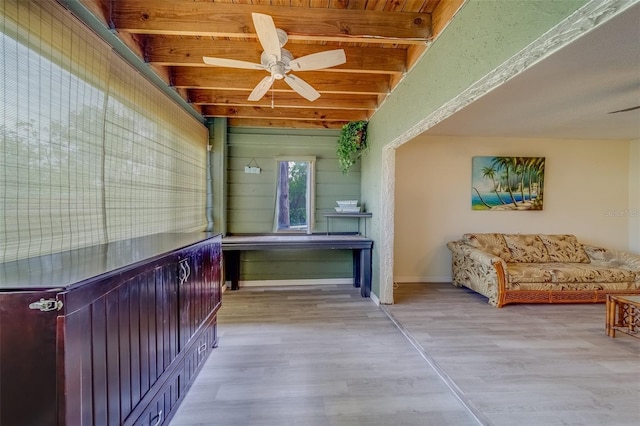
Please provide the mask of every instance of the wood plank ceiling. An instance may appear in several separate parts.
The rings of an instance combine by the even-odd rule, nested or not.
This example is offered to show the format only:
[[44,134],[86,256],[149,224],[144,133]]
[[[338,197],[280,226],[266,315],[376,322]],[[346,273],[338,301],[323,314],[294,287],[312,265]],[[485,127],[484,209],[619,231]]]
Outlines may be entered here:
[[[447,24],[465,0],[95,0],[80,0],[82,4],[107,26],[170,86],[205,117],[228,117],[230,126],[310,128],[339,128],[348,121],[368,119],[426,50],[430,42]],[[341,48],[345,50],[347,60],[345,64],[328,69],[294,73],[316,89],[322,96],[311,103],[293,91],[281,80],[277,80],[270,91],[259,101],[251,102],[246,99],[255,86],[268,74],[263,70],[246,70],[205,65],[202,56],[219,57],[259,63],[262,49],[255,33],[251,12],[271,15],[276,26],[287,32],[289,39],[285,46],[295,58],[317,52]]]

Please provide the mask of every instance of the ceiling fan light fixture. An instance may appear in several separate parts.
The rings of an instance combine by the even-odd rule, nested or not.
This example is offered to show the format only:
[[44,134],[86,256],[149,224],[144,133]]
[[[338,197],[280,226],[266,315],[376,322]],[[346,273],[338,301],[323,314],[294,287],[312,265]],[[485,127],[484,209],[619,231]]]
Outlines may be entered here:
[[283,63],[282,62],[278,62],[270,67],[270,71],[275,80],[282,80],[284,77],[286,73],[285,67]]

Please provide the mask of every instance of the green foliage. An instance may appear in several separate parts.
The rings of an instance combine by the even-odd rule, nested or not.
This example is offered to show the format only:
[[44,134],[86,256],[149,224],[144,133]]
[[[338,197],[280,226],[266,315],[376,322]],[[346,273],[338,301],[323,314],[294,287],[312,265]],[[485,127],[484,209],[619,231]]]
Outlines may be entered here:
[[337,142],[337,155],[343,174],[347,174],[351,166],[355,164],[357,160],[362,154],[362,153],[367,147],[366,135],[368,121],[352,121],[343,126]]
[[290,162],[289,179],[289,195],[290,217],[290,226],[299,226],[307,224],[306,211],[307,179],[307,172],[310,164],[306,162]]

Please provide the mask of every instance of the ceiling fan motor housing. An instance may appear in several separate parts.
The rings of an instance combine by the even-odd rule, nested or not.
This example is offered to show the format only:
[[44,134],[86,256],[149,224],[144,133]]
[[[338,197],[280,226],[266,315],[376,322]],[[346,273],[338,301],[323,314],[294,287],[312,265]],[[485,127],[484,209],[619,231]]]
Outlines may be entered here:
[[290,71],[289,64],[293,57],[289,51],[285,49],[281,49],[281,60],[277,61],[275,57],[265,52],[261,53],[261,64],[270,71],[272,75],[275,79],[279,80],[283,79],[286,73]]

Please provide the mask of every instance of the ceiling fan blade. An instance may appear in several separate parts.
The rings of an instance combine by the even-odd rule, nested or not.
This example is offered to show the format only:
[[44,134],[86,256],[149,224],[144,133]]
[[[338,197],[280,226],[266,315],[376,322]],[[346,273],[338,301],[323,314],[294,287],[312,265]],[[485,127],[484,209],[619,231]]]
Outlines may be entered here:
[[313,101],[320,97],[320,93],[316,91],[313,87],[303,80],[293,75],[287,74],[289,75],[285,75],[284,80],[291,88],[303,97],[310,101]]
[[252,16],[256,32],[259,40],[264,50],[264,52],[275,57],[279,62],[281,59],[281,48],[280,43],[274,22],[272,16],[258,13],[252,13]]
[[272,85],[274,80],[273,76],[267,76],[261,80],[259,84],[255,87],[251,93],[248,98],[249,101],[257,101],[261,99],[266,93]]
[[335,66],[340,65],[346,62],[346,56],[343,49],[333,50],[315,53],[298,58],[290,61],[289,66],[291,70],[298,71],[318,70]]
[[205,64],[223,67],[246,69],[263,70],[266,68],[261,64],[253,63],[246,61],[236,60],[223,58],[209,57],[202,57]]
[[640,109],[640,105],[636,106],[628,108],[618,110],[609,112],[608,114],[612,114],[616,113],[634,111],[632,110]]

